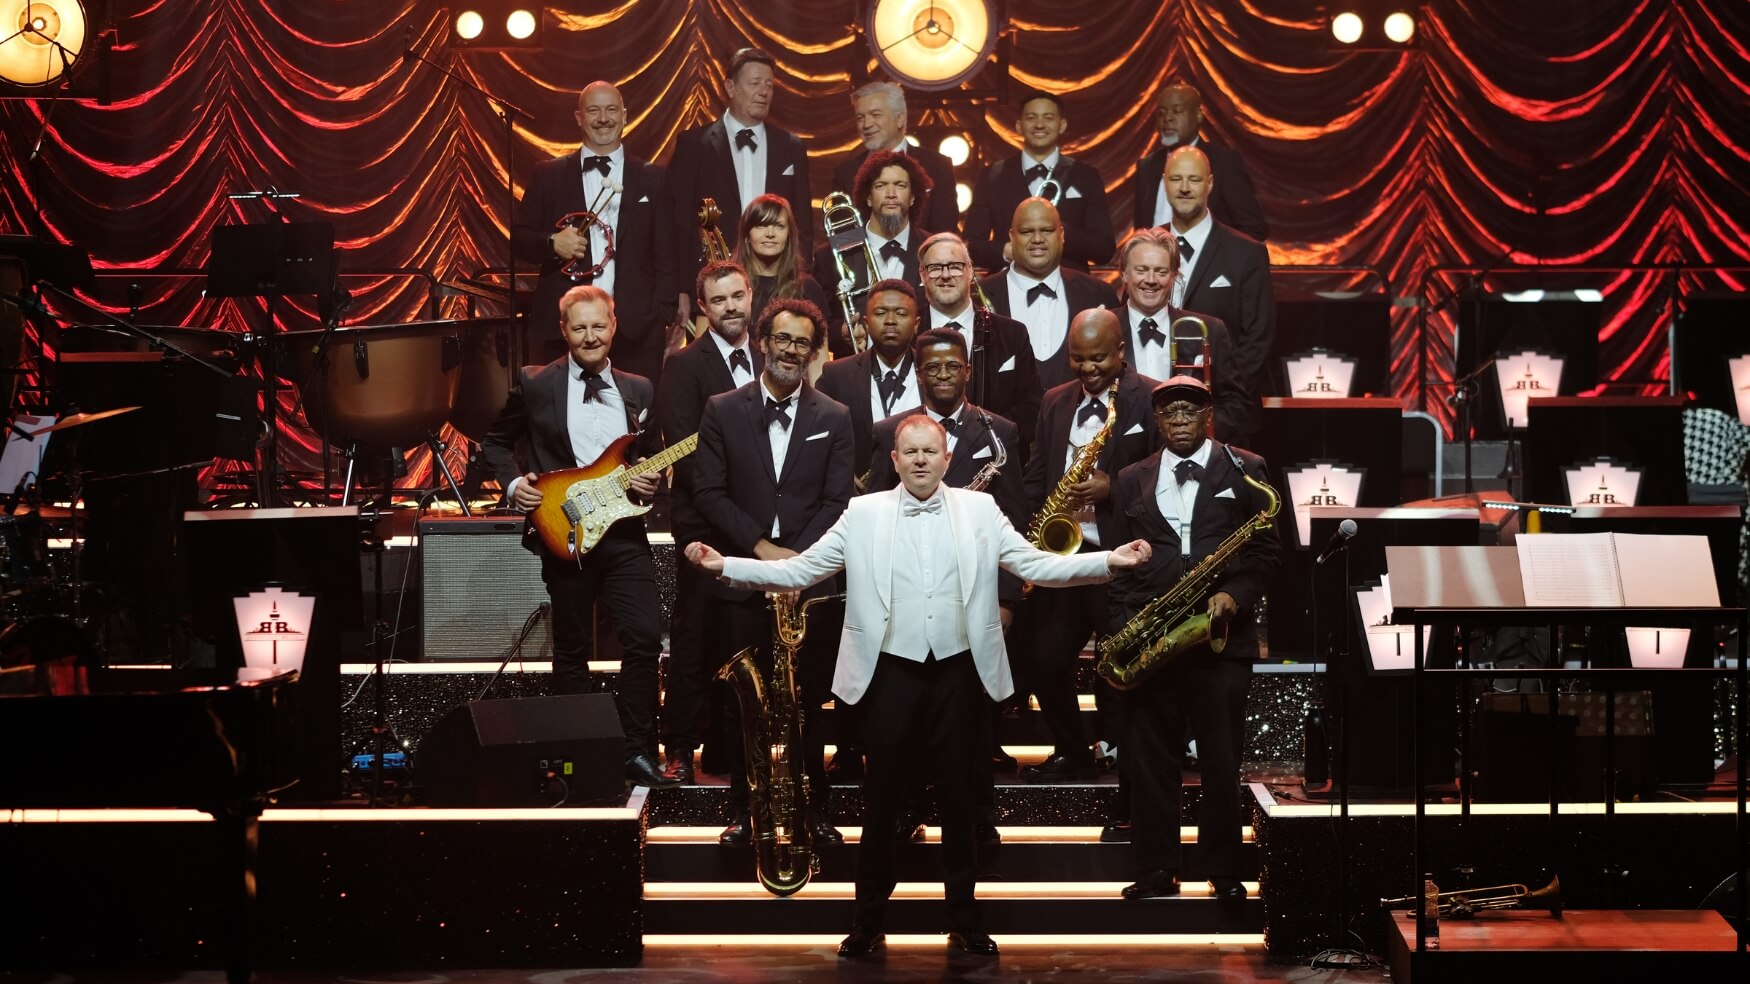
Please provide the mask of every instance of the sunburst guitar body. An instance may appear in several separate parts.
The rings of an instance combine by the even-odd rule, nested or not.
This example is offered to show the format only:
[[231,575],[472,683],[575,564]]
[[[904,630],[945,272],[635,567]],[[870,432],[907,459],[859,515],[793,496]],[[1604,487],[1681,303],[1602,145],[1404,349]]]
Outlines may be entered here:
[[530,523],[547,550],[557,558],[580,558],[595,547],[615,523],[647,513],[651,507],[633,502],[627,494],[632,477],[662,471],[697,448],[698,440],[696,433],[644,461],[629,465],[625,462],[638,435],[629,434],[616,440],[590,465],[550,472],[538,477],[532,485],[542,496],[542,503],[529,515]]

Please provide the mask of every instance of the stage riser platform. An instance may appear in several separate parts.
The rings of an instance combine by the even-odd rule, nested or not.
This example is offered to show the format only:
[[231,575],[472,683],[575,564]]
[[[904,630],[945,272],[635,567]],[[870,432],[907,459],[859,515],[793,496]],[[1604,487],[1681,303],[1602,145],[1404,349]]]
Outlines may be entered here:
[[[980,848],[980,882],[1010,881],[1017,882],[1075,881],[1128,882],[1137,876],[1131,849],[1127,844],[1012,842],[993,849]],[[652,844],[646,846],[645,876],[648,881],[745,882],[751,878],[755,863],[750,851],[725,849],[714,843]],[[895,845],[896,878],[901,882],[930,882],[941,880],[941,844],[932,842]],[[822,863],[818,878],[827,881],[853,881],[857,845],[847,844],[819,850]],[[1186,844],[1187,865],[1179,877],[1186,882],[1205,880],[1194,845]],[[1254,845],[1246,844],[1243,880],[1258,880],[1259,859]]]
[[[985,929],[992,934],[1058,934],[1097,935],[1166,933],[1201,934],[1255,934],[1262,915],[1258,899],[1226,904],[1207,898],[1181,898],[1128,902],[1114,896],[1108,899],[980,899],[979,906]],[[813,934],[842,934],[851,926],[854,904],[849,898],[814,901],[799,897],[748,901],[706,900],[646,901],[645,924],[648,933]],[[888,933],[944,933],[951,922],[941,900],[890,900],[885,916]]]
[[[260,964],[265,967],[381,968],[629,966],[641,958],[643,910],[639,820],[421,820],[417,811],[405,811],[405,820],[262,822],[258,872]],[[0,893],[0,949],[8,970],[179,969],[220,967],[224,944],[217,877],[206,859],[214,824],[199,822],[26,823],[0,826],[0,856],[7,858],[7,891]]]
[[[994,793],[999,825],[1103,825],[1116,817],[1118,791],[1115,783],[1038,784],[1018,783],[1012,779],[999,781]],[[711,786],[687,786],[653,791],[650,795],[650,821],[652,826],[671,824],[723,824],[733,820],[728,786]],[[863,809],[861,788],[857,785],[834,786],[828,807],[834,823],[860,824]],[[1201,789],[1193,782],[1185,787],[1182,803],[1182,823],[1194,824]],[[940,822],[932,801],[924,812],[925,822],[934,826]]]
[[[1473,815],[1468,839],[1454,816],[1432,816],[1425,821],[1432,860],[1423,863],[1443,892],[1459,888],[1452,869],[1465,860],[1475,866],[1474,887],[1522,883],[1535,890],[1547,884],[1551,871],[1560,877],[1565,905],[1571,909],[1619,908],[1692,909],[1735,869],[1737,858],[1731,814],[1710,814],[1617,815],[1608,853],[1604,849],[1604,817],[1562,814],[1552,847],[1548,815]],[[1273,960],[1303,960],[1324,949],[1341,945],[1337,927],[1339,819],[1322,816],[1273,817],[1261,807],[1254,820],[1262,866],[1260,878],[1267,916],[1265,937]],[[1378,900],[1414,894],[1422,882],[1410,866],[1414,840],[1412,816],[1352,816],[1348,822],[1348,908],[1352,927],[1375,953],[1385,953],[1389,926]],[[1608,860],[1623,873],[1612,880],[1601,872]]]

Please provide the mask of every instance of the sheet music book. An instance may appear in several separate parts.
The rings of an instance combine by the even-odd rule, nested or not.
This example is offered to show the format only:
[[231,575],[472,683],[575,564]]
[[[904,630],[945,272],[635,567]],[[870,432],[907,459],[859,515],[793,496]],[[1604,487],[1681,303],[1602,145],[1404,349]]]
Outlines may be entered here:
[[1517,537],[1517,553],[1526,607],[1718,607],[1720,603],[1707,537],[1696,535],[1653,535],[1606,532],[1581,534],[1522,534]]

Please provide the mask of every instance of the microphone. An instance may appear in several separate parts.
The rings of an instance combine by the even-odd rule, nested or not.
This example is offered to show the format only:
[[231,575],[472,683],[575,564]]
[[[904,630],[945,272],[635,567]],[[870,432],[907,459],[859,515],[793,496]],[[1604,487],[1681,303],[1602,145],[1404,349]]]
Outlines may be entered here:
[[1358,531],[1358,527],[1354,519],[1343,519],[1340,524],[1338,529],[1332,536],[1319,556],[1315,559],[1315,567],[1324,565],[1328,560],[1344,550],[1349,546],[1350,541]]

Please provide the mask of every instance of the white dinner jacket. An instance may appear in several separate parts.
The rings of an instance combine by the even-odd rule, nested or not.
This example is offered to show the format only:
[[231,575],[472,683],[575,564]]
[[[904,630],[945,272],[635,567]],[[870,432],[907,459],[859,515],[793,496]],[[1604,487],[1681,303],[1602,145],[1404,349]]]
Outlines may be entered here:
[[[893,550],[901,497],[911,494],[902,487],[854,497],[840,519],[815,543],[797,556],[774,562],[726,556],[721,578],[740,589],[774,591],[802,590],[843,570],[847,571],[847,606],[832,689],[837,698],[853,704],[861,700],[874,674],[889,618],[906,616],[891,609]],[[944,487],[948,520],[954,545],[972,655],[985,690],[995,700],[1004,700],[1014,692],[1000,619],[997,591],[998,566],[1030,582],[1056,588],[1109,580],[1106,550],[1062,557],[1037,550],[1015,530],[987,493]]]

